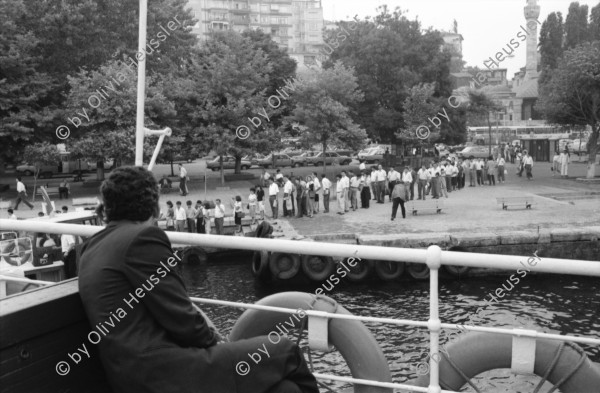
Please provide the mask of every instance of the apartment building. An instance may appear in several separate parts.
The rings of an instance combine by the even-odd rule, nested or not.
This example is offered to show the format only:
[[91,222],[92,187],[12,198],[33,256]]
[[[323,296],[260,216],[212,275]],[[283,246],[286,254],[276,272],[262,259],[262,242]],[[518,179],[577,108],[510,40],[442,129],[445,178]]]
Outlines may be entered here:
[[270,34],[273,40],[288,51],[289,55],[297,61],[300,68],[314,63],[320,49],[323,45],[322,31],[324,23],[321,0],[188,0],[189,5],[198,21],[193,30],[201,40],[206,40],[214,31],[233,30],[241,32],[247,29],[260,29]]

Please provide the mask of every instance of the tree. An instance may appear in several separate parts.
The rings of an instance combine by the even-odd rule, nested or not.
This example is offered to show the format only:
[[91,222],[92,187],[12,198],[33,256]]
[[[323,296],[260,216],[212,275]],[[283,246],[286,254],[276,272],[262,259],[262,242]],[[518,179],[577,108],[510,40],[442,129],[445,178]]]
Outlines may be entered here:
[[[61,159],[60,153],[56,145],[46,142],[30,145],[25,148],[23,158],[35,167],[34,180],[34,190],[36,189],[37,180],[40,174],[41,167],[47,165],[52,165],[57,166]],[[33,195],[35,195],[35,191],[34,192]]]
[[585,42],[589,41],[588,22],[588,5],[581,5],[577,2],[572,2],[569,7],[568,13],[566,18],[564,27],[565,33],[564,49],[565,51]]
[[466,108],[467,113],[470,114],[474,121],[483,120],[487,122],[489,134],[489,155],[492,156],[491,145],[491,130],[490,113],[500,109],[499,105],[494,102],[484,91],[470,90],[468,93],[468,100]]
[[[303,126],[307,127],[306,133],[312,142],[321,144],[323,156],[327,149],[327,145],[331,143],[338,143],[357,150],[363,146],[367,137],[366,131],[355,124],[351,118],[351,106],[361,102],[364,96],[359,90],[356,76],[351,68],[347,68],[340,62],[336,62],[332,68],[316,71],[300,78],[293,96],[295,104],[292,115],[287,118],[287,123],[298,123]],[[326,163],[323,159],[323,172],[326,173]]]
[[53,81],[46,73],[37,72],[43,57],[38,54],[39,40],[20,25],[17,21],[25,16],[26,11],[22,1],[0,0],[0,144],[3,148],[0,154],[0,171],[4,170],[4,160],[14,160],[25,145],[36,139],[34,133],[37,129],[37,125],[45,119],[44,107],[46,102],[50,99]]
[[596,41],[591,43],[585,43],[567,51],[549,80],[540,90],[540,96],[537,106],[549,122],[565,125],[589,125],[592,130],[587,146],[589,155],[587,174],[587,178],[593,178],[595,174],[595,164],[598,147],[598,139],[600,131],[600,42]]
[[177,79],[167,93],[175,102],[182,120],[190,130],[194,143],[200,145],[206,150],[215,150],[219,156],[230,154],[236,158],[236,173],[240,172],[241,158],[256,151],[265,152],[281,141],[279,135],[272,123],[273,119],[281,113],[281,108],[287,100],[285,94],[270,97],[265,94],[270,86],[269,76],[272,71],[272,66],[264,52],[253,48],[252,40],[232,31],[215,33],[200,49],[194,53],[192,60],[184,65]]
[[591,41],[600,41],[600,3],[592,8],[590,15],[589,36]]
[[[136,74],[124,65],[112,60],[95,71],[81,70],[75,77],[69,77],[70,89],[64,116],[73,132],[69,141],[73,145],[69,148],[78,157],[97,161],[97,180],[104,179],[104,161],[111,158],[117,161],[130,160],[134,156],[137,84]],[[176,114],[174,104],[163,95],[164,85],[158,78],[146,77],[145,126],[149,128],[165,126]],[[176,136],[179,130],[177,127],[171,127]]]
[[543,23],[540,32],[539,50],[541,55],[541,61],[540,63],[542,71],[539,81],[540,84],[544,84],[552,70],[556,68],[557,64],[563,53],[563,46],[564,28],[561,12],[551,13]]

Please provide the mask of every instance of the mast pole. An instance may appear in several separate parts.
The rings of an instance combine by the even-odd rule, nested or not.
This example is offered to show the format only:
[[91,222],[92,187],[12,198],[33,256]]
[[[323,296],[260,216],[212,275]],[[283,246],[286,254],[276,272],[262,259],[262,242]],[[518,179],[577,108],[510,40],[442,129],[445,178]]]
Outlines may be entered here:
[[[145,91],[145,66],[146,62],[145,55],[147,20],[147,0],[140,0],[139,5],[139,37],[138,52],[135,57],[139,59],[138,68],[137,103],[136,122],[136,138],[135,161],[135,166],[142,166],[143,164],[144,127],[144,113]],[[139,58],[138,54],[143,57]]]

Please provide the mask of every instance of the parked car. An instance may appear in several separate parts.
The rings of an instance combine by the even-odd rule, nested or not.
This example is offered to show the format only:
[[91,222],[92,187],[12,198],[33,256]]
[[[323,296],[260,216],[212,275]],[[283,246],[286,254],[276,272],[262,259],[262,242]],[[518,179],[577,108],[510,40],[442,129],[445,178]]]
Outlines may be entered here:
[[[223,169],[235,169],[235,157],[231,156],[223,156]],[[220,170],[220,159],[218,155],[217,157],[210,161],[206,162],[207,169],[211,169],[214,171]],[[248,160],[241,159],[241,169],[246,170],[250,168],[253,164]]]
[[260,166],[264,168],[270,168],[273,164],[273,155],[275,158],[275,167],[283,167],[288,166],[292,167],[293,163],[292,159],[289,155],[280,153],[274,153],[276,154],[271,154],[266,157],[262,159],[258,159],[254,161],[256,165]]
[[312,157],[306,157],[307,164],[312,164],[316,166],[322,166],[324,162],[327,165],[337,164],[342,165],[347,165],[351,163],[352,159],[351,157],[339,155],[337,152],[320,152]]
[[332,151],[337,153],[342,156],[347,156],[351,158],[355,157],[356,156],[356,152],[350,149],[332,149]]
[[[459,158],[464,159],[472,157],[479,158],[486,158],[490,156],[489,150],[489,146],[468,146],[456,154]],[[492,153],[494,150],[495,146],[492,146]]]
[[[44,165],[40,167],[39,176],[43,178],[50,177],[61,172],[59,170],[59,165]],[[33,165],[25,163],[16,167],[17,174],[21,174],[26,176],[30,176],[34,175],[36,171],[36,167]]]
[[307,159],[311,157],[313,157],[319,153],[316,151],[306,151],[300,155],[292,157],[292,162],[294,167],[305,166],[307,165]]
[[276,154],[286,154],[291,157],[294,158],[292,157],[298,156],[304,153],[304,150],[288,147],[281,151]]
[[360,159],[364,160],[366,164],[372,164],[376,162],[383,162],[383,156],[385,152],[385,149],[381,147],[376,147],[378,148],[373,148],[367,151],[365,154],[359,155],[359,159]]

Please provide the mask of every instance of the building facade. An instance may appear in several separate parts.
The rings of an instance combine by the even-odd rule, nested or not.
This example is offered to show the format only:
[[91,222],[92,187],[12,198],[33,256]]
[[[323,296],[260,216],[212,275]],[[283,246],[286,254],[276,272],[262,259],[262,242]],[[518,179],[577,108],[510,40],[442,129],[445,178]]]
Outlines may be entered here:
[[189,5],[198,21],[192,31],[202,40],[206,40],[214,31],[232,30],[242,33],[245,29],[261,30],[271,35],[272,39],[283,49],[287,50],[290,56],[296,60],[300,66],[307,64],[314,64],[318,52],[323,45],[322,31],[324,23],[321,0],[188,0]]

